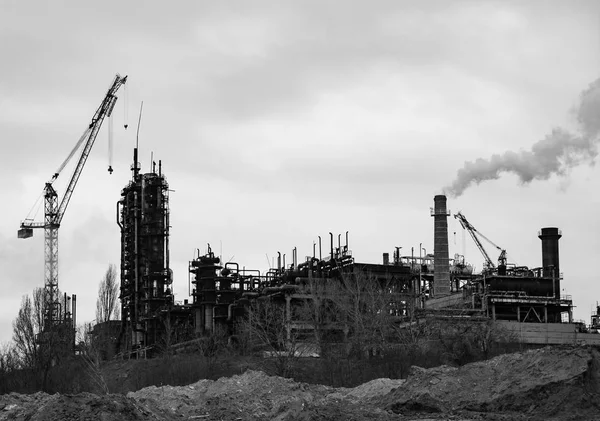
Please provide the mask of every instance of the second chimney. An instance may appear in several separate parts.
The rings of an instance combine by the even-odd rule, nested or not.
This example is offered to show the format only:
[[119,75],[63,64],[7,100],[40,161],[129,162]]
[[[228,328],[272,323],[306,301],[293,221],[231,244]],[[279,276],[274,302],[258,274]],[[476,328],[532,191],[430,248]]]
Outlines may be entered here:
[[435,297],[438,297],[450,295],[449,251],[448,244],[448,229],[447,218],[449,215],[446,204],[447,199],[445,195],[436,195],[434,198],[434,207],[431,211],[431,215],[434,217],[434,281],[433,288]]

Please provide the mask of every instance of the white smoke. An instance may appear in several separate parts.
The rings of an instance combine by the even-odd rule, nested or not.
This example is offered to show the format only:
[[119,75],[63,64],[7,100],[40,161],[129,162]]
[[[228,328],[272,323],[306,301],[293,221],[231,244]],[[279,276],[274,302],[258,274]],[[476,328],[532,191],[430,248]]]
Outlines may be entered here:
[[575,134],[561,128],[556,128],[543,139],[534,144],[529,151],[522,150],[518,152],[508,151],[502,154],[494,154],[488,159],[479,158],[473,162],[465,162],[464,167],[458,170],[456,178],[452,184],[444,188],[445,194],[455,197],[459,196],[470,186],[488,180],[498,179],[502,173],[507,172],[516,174],[523,185],[534,180],[546,180],[552,175],[565,176],[571,168],[584,163],[593,164],[595,158],[598,154],[598,143],[600,136],[600,78],[581,93],[580,102],[574,110],[579,128],[579,133]]

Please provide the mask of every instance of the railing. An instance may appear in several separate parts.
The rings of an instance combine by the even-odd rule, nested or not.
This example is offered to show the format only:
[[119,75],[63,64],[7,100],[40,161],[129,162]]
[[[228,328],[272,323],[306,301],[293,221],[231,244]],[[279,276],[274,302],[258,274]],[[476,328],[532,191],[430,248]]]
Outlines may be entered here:
[[433,216],[440,216],[438,215],[450,216],[451,212],[450,213],[450,209],[445,210],[441,209],[435,209],[432,207],[430,207],[430,215]]

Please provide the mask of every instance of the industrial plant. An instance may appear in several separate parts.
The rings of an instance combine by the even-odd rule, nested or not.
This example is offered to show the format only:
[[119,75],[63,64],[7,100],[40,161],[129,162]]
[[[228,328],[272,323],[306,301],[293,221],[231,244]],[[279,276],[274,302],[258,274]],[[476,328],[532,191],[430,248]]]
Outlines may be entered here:
[[[402,246],[383,254],[379,263],[361,261],[350,249],[350,233],[330,233],[327,238],[318,237],[313,244],[313,255],[300,260],[295,247],[286,263],[286,254],[278,253],[277,264],[266,271],[250,269],[238,262],[222,262],[209,246],[198,248],[197,254],[189,263],[189,299],[175,303],[169,250],[170,224],[169,188],[162,161],[152,162],[150,171],[142,174],[137,145],[133,152],[132,178],[122,190],[116,205],[117,222],[121,233],[120,291],[121,321],[96,326],[94,333],[110,330],[115,354],[131,357],[147,357],[156,354],[163,346],[192,341],[217,331],[233,336],[256,300],[269,299],[284,309],[288,336],[297,331],[310,331],[313,326],[296,311],[307,300],[314,300],[315,285],[342,284],[349,277],[358,282],[368,276],[383,290],[394,292],[394,299],[383,308],[400,328],[431,318],[458,318],[469,321],[492,320],[517,333],[519,341],[531,343],[572,343],[575,339],[600,344],[600,335],[574,332],[571,297],[561,295],[563,278],[560,268],[559,243],[562,233],[557,227],[542,227],[538,233],[541,244],[541,263],[535,267],[519,266],[508,262],[506,252],[478,231],[461,212],[450,213],[445,195],[435,195],[430,213],[433,223],[434,253],[422,255],[420,246],[417,253],[401,254]],[[26,219],[19,230],[19,238],[31,237],[33,228],[45,228],[46,262],[45,297],[46,307],[45,332],[57,332],[73,344],[75,323],[75,295],[59,304],[57,270],[59,226],[103,119],[111,114],[119,87],[128,79],[117,75],[91,122],[67,161],[72,157],[78,147],[84,145],[77,166],[61,203],[52,185],[66,162],[45,186],[45,221],[40,224]],[[484,258],[484,269],[477,274],[462,255],[449,256],[448,217],[454,217],[469,234]],[[488,241],[499,253],[499,257],[492,260],[481,240]],[[331,329],[338,329],[346,336],[353,332],[341,321]]]
[[[169,220],[168,187],[161,160],[149,173],[141,174],[135,149],[132,180],[123,190],[117,206],[117,222],[121,230],[121,292],[122,318],[116,352],[150,356],[164,341],[167,327],[176,333],[177,342],[188,341],[220,331],[235,336],[238,323],[246,317],[253,301],[267,298],[285,308],[285,318],[289,324],[288,335],[292,335],[294,330],[311,330],[311,325],[294,310],[312,297],[314,284],[341,283],[344,277],[360,278],[367,276],[383,287],[394,291],[395,302],[389,302],[386,309],[399,326],[432,317],[459,317],[463,320],[493,320],[519,329],[522,340],[533,342],[560,343],[571,341],[572,335],[548,336],[549,326],[558,326],[558,330],[572,330],[572,299],[560,294],[562,278],[560,270],[559,243],[562,233],[557,227],[544,227],[537,233],[541,243],[541,264],[536,267],[517,266],[507,261],[506,252],[478,231],[460,211],[453,215],[470,235],[485,259],[485,265],[481,273],[475,273],[462,255],[449,256],[448,235],[448,218],[452,216],[445,195],[435,195],[430,213],[433,221],[434,254],[402,255],[398,246],[390,253],[384,252],[380,263],[364,262],[353,256],[349,244],[349,232],[329,235],[314,242],[312,255],[300,261],[295,247],[286,263],[286,254],[278,253],[276,266],[264,272],[246,267],[236,262],[224,262],[214,253],[209,244],[189,262],[190,299],[178,304],[173,299],[172,273],[169,264]],[[497,263],[492,260],[482,243],[483,238],[500,251]],[[541,338],[523,328],[534,325],[546,332]]]

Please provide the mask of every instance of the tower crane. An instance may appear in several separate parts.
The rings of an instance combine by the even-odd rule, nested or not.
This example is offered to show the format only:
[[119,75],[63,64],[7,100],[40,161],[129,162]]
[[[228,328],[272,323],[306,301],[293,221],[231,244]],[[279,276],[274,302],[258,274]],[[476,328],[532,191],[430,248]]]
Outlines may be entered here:
[[506,265],[507,261],[506,250],[497,245],[476,229],[466,218],[460,211],[453,217],[458,220],[463,228],[463,229],[467,230],[485,259],[484,265],[487,270],[492,270],[496,267],[478,237],[480,236],[492,245],[497,249],[501,251],[498,260],[498,265]]
[[[117,100],[117,91],[127,80],[127,76],[122,77],[117,73],[112,83],[100,105],[94,114],[91,121],[69,155],[45,185],[43,190],[44,202],[44,222],[35,222],[31,219],[22,220],[18,234],[18,238],[28,238],[33,236],[33,229],[44,228],[45,273],[44,288],[44,330],[48,330],[59,323],[60,304],[58,294],[58,230],[70,200],[105,117],[110,117]],[[53,184],[69,161],[81,146],[84,145],[73,173],[60,203]],[[113,172],[111,167],[108,172]]]

